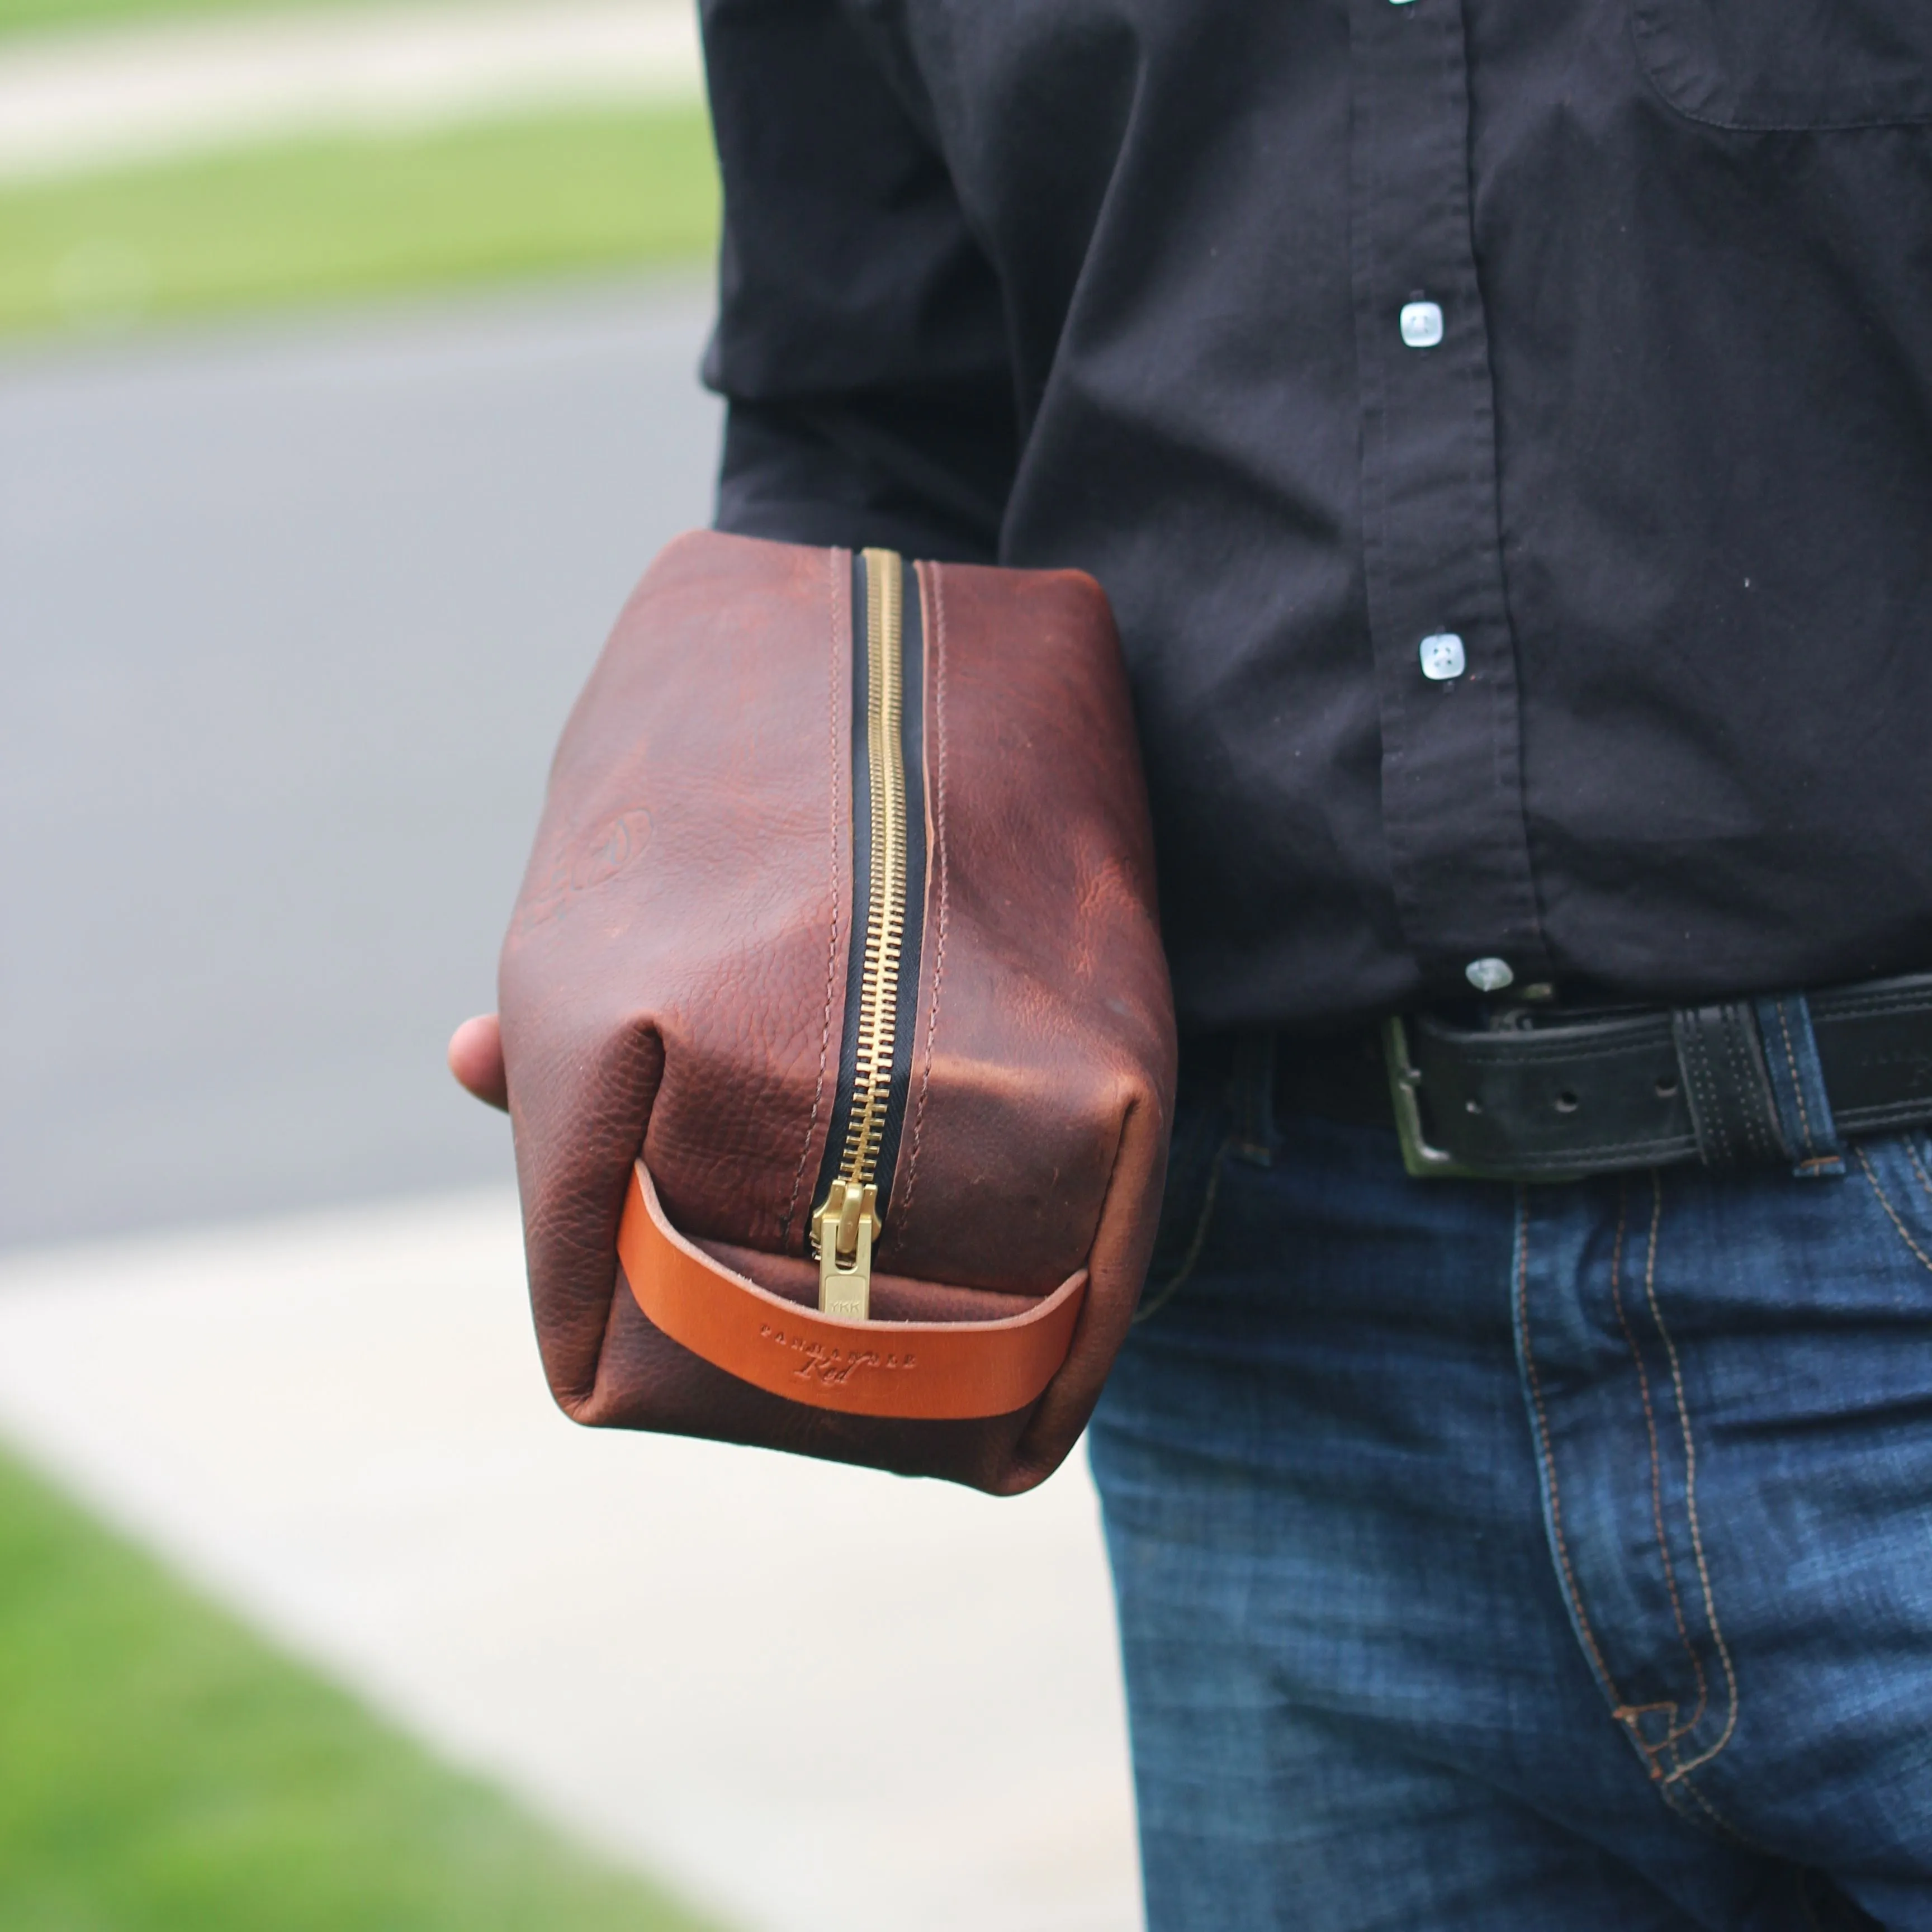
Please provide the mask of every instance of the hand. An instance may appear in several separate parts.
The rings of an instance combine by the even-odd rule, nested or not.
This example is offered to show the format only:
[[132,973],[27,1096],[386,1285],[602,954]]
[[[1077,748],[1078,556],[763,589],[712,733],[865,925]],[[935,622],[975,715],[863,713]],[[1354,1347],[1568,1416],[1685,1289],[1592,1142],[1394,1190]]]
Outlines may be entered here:
[[448,1064],[459,1083],[476,1099],[500,1109],[507,1110],[507,1086],[498,1016],[493,1012],[467,1019],[456,1029],[448,1046]]

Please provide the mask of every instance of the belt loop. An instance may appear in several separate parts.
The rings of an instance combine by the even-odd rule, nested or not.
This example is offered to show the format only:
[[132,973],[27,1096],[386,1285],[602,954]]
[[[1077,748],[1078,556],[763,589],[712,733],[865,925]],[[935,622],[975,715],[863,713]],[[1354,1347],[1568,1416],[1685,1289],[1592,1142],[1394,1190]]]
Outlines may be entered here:
[[1705,1166],[1718,1171],[1780,1164],[1791,1157],[1791,1144],[1785,1137],[1753,1004],[1742,999],[1672,1010],[1670,1022],[1686,1100],[1700,1157]]
[[1768,1072],[1784,1139],[1795,1154],[1793,1172],[1799,1179],[1841,1177],[1846,1171],[1841,1144],[1826,1091],[1806,995],[1802,992],[1760,998],[1754,1002]]
[[1266,1028],[1242,1034],[1236,1040],[1233,1076],[1234,1129],[1232,1152],[1253,1166],[1271,1167],[1276,1142],[1274,1102],[1276,1032]]

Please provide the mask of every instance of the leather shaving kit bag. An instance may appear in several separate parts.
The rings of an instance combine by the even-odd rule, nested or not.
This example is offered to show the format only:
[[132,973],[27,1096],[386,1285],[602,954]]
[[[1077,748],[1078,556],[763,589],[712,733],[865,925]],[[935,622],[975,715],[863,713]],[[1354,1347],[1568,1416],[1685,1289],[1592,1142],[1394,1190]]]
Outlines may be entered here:
[[501,961],[502,1022],[536,1328],[552,1389],[578,1420],[758,1444],[1014,1492],[1050,1474],[1078,1436],[1130,1323],[1153,1240],[1164,1173],[1174,1070],[1174,1018],[1156,920],[1150,828],[1118,640],[1100,588],[1082,574],[933,564],[696,532],[665,550],[627,605],[562,736],[538,837]]

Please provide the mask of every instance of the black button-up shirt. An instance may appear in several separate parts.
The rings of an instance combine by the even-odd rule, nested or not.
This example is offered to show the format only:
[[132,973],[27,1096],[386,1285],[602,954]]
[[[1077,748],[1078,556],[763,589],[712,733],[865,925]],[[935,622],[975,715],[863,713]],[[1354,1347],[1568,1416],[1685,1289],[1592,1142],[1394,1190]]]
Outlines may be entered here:
[[1512,976],[1654,998],[1810,986],[1932,963],[1932,0],[704,0],[707,63],[727,199],[720,320],[706,373],[731,400],[718,520],[740,532],[1090,570],[1111,594],[1133,677],[1160,848],[1164,923],[1184,1024],[1339,1022]]

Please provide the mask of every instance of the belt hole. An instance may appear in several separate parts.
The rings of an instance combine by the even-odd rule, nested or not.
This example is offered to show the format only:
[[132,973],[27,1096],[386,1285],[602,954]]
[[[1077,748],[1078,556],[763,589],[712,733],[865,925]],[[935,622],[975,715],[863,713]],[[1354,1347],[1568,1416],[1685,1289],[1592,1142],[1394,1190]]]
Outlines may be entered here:
[[1573,1091],[1566,1090],[1556,1095],[1554,1103],[1556,1111],[1566,1114],[1576,1112],[1580,1104],[1579,1096]]
[[1666,1074],[1658,1077],[1654,1082],[1654,1090],[1659,1098],[1668,1099],[1675,1096],[1678,1090],[1679,1083],[1678,1077],[1673,1074]]

